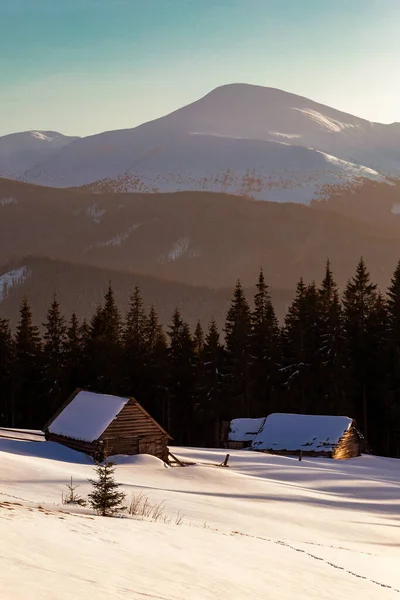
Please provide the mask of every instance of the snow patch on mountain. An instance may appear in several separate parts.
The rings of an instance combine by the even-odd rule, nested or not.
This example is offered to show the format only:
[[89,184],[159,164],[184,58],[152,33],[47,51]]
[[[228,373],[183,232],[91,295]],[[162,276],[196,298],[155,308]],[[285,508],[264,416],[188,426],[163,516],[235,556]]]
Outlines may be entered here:
[[96,204],[94,204],[86,208],[86,216],[92,219],[94,223],[99,224],[101,220],[101,219],[105,213],[105,209],[101,208]]
[[37,131],[32,131],[31,130],[30,135],[36,139],[43,141],[47,141],[50,142],[54,140],[54,138],[44,134],[43,132]]
[[162,255],[158,260],[159,263],[164,264],[169,263],[173,263],[177,261],[185,256],[189,258],[195,258],[200,256],[200,252],[196,249],[190,247],[190,237],[182,237],[174,242],[167,255]]
[[350,128],[355,128],[355,125],[349,123],[345,123],[332,118],[328,117],[317,111],[312,109],[304,109],[296,107],[291,107],[292,109],[300,112],[305,115],[309,117],[316,123],[327,130],[334,133],[340,133],[340,132]]
[[349,176],[358,177],[365,177],[373,180],[380,181],[387,181],[385,177],[373,169],[360,165],[348,162],[323,152],[318,153],[322,154],[327,162],[334,165],[342,168]]
[[289,140],[293,139],[297,139],[301,138],[301,135],[299,134],[292,134],[288,133],[274,132],[272,131],[268,133],[273,136],[284,138]]
[[29,273],[27,266],[22,266],[22,267],[12,270],[0,276],[0,302],[6,299],[10,292],[13,287],[18,285],[22,285],[28,277]]
[[398,204],[394,204],[391,210],[391,213],[395,215],[400,215],[400,203],[396,203]]
[[172,247],[168,254],[168,262],[174,262],[176,261],[188,252],[189,248],[190,240],[187,236],[176,241]]
[[104,242],[100,242],[96,244],[96,247],[120,246],[123,244],[122,243],[128,240],[132,232],[139,228],[144,223],[140,222],[129,227],[128,230],[115,236]]
[[12,197],[6,197],[0,199],[0,206],[2,206],[15,205],[19,203],[18,200]]

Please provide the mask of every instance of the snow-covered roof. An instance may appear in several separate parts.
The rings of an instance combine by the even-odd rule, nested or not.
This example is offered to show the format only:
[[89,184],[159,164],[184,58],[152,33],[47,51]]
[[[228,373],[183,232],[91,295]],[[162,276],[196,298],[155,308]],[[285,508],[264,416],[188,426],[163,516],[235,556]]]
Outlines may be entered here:
[[230,430],[228,436],[229,441],[237,441],[244,442],[253,441],[255,437],[265,421],[265,417],[261,418],[237,418],[232,420],[230,424]]
[[353,423],[352,419],[344,416],[329,416],[274,413],[267,417],[264,424],[253,441],[252,449],[259,450],[316,451],[333,451],[340,439]]
[[80,391],[55,419],[49,426],[50,433],[89,442],[92,442],[99,438],[127,403],[130,399],[110,395],[100,394],[84,391]]

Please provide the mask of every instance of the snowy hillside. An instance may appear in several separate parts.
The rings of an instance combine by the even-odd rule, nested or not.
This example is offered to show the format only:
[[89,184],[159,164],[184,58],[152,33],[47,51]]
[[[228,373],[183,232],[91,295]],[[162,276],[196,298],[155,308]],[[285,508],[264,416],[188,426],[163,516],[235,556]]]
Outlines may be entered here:
[[362,597],[366,600],[395,599],[400,592],[398,529],[400,461],[367,456],[347,461],[284,458],[245,451],[231,451],[230,468],[217,468],[226,451],[174,448],[176,455],[198,464],[184,468],[166,468],[157,458],[146,456],[118,458],[117,477],[130,499],[133,493],[144,492],[152,503],[164,502],[163,509],[170,522],[135,518],[109,519],[93,516],[88,509],[67,510],[61,503],[61,491],[72,475],[82,496],[88,492],[87,478],[93,474],[88,457],[46,441],[31,432],[24,439],[10,439],[10,435],[24,438],[23,434],[0,430],[1,481],[0,486],[0,516],[2,597],[19,600],[29,597],[42,600],[65,599],[134,599],[183,600],[265,598],[284,600],[337,600]]
[[79,186],[99,181],[95,189],[130,191],[158,191],[203,190],[237,193],[265,200],[308,202],[320,193],[323,186],[347,183],[357,185],[363,178],[375,180],[388,176],[400,177],[400,124],[388,125],[373,123],[319,104],[311,100],[275,89],[241,84],[233,84],[219,87],[203,98],[170,114],[132,129],[107,132],[76,140],[50,153],[47,157],[24,169],[17,163],[13,170],[25,181],[58,187]]
[[[91,187],[96,191],[141,192],[199,190],[229,193],[253,197],[259,200],[308,203],[327,186],[354,184],[363,180],[384,181],[384,177],[375,170],[338,159],[328,154],[299,146],[292,146],[282,142],[232,138],[202,134],[182,134],[160,140],[157,151],[146,156],[129,154],[129,160],[135,159],[138,168],[128,169],[121,175],[100,179],[101,166],[98,160],[88,168],[93,169],[92,176],[99,181]],[[82,185],[87,177],[88,165],[83,164],[74,170],[74,185]],[[121,153],[118,165],[124,164],[127,156]],[[57,185],[60,180],[49,179],[46,184]],[[145,146],[141,144],[141,153]]]
[[78,138],[74,137],[65,136],[59,133],[50,131],[30,131],[12,134],[0,137],[0,176],[14,178],[18,178],[26,171],[45,159],[53,153]]

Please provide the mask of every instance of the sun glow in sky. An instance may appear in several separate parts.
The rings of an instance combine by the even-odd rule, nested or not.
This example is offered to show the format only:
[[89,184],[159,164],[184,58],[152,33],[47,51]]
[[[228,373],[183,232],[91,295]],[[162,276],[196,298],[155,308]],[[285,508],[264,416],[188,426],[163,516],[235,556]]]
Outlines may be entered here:
[[85,135],[111,129],[128,128],[168,113],[203,96],[217,86],[234,82],[251,83],[284,89],[370,120],[385,122],[400,121],[400,0],[237,0],[12,0],[0,0],[0,134],[32,129],[56,130],[66,134]]

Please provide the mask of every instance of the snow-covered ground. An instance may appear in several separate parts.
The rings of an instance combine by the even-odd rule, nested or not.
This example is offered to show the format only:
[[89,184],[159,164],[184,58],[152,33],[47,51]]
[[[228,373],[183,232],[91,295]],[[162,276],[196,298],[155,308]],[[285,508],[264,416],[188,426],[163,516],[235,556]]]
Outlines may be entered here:
[[[130,499],[133,493],[143,491],[152,503],[164,502],[164,511],[171,519],[170,523],[128,518],[103,518],[92,515],[87,509],[68,510],[61,503],[61,492],[72,475],[81,496],[90,491],[86,479],[93,475],[91,461],[85,456],[53,443],[33,440],[41,438],[30,431],[25,442],[20,431],[10,440],[10,431],[0,430],[0,564],[1,580],[0,597],[9,600],[97,599],[148,599],[169,600],[262,598],[285,600],[312,600],[362,598],[366,600],[398,598],[400,593],[400,546],[398,541],[400,522],[400,461],[369,456],[345,461],[270,456],[249,451],[230,451],[229,469],[215,466],[224,459],[226,451],[176,448],[172,451],[179,457],[198,464],[184,468],[166,467],[160,460],[148,456],[118,457],[116,475]],[[175,521],[178,512],[184,517],[179,526]]]

